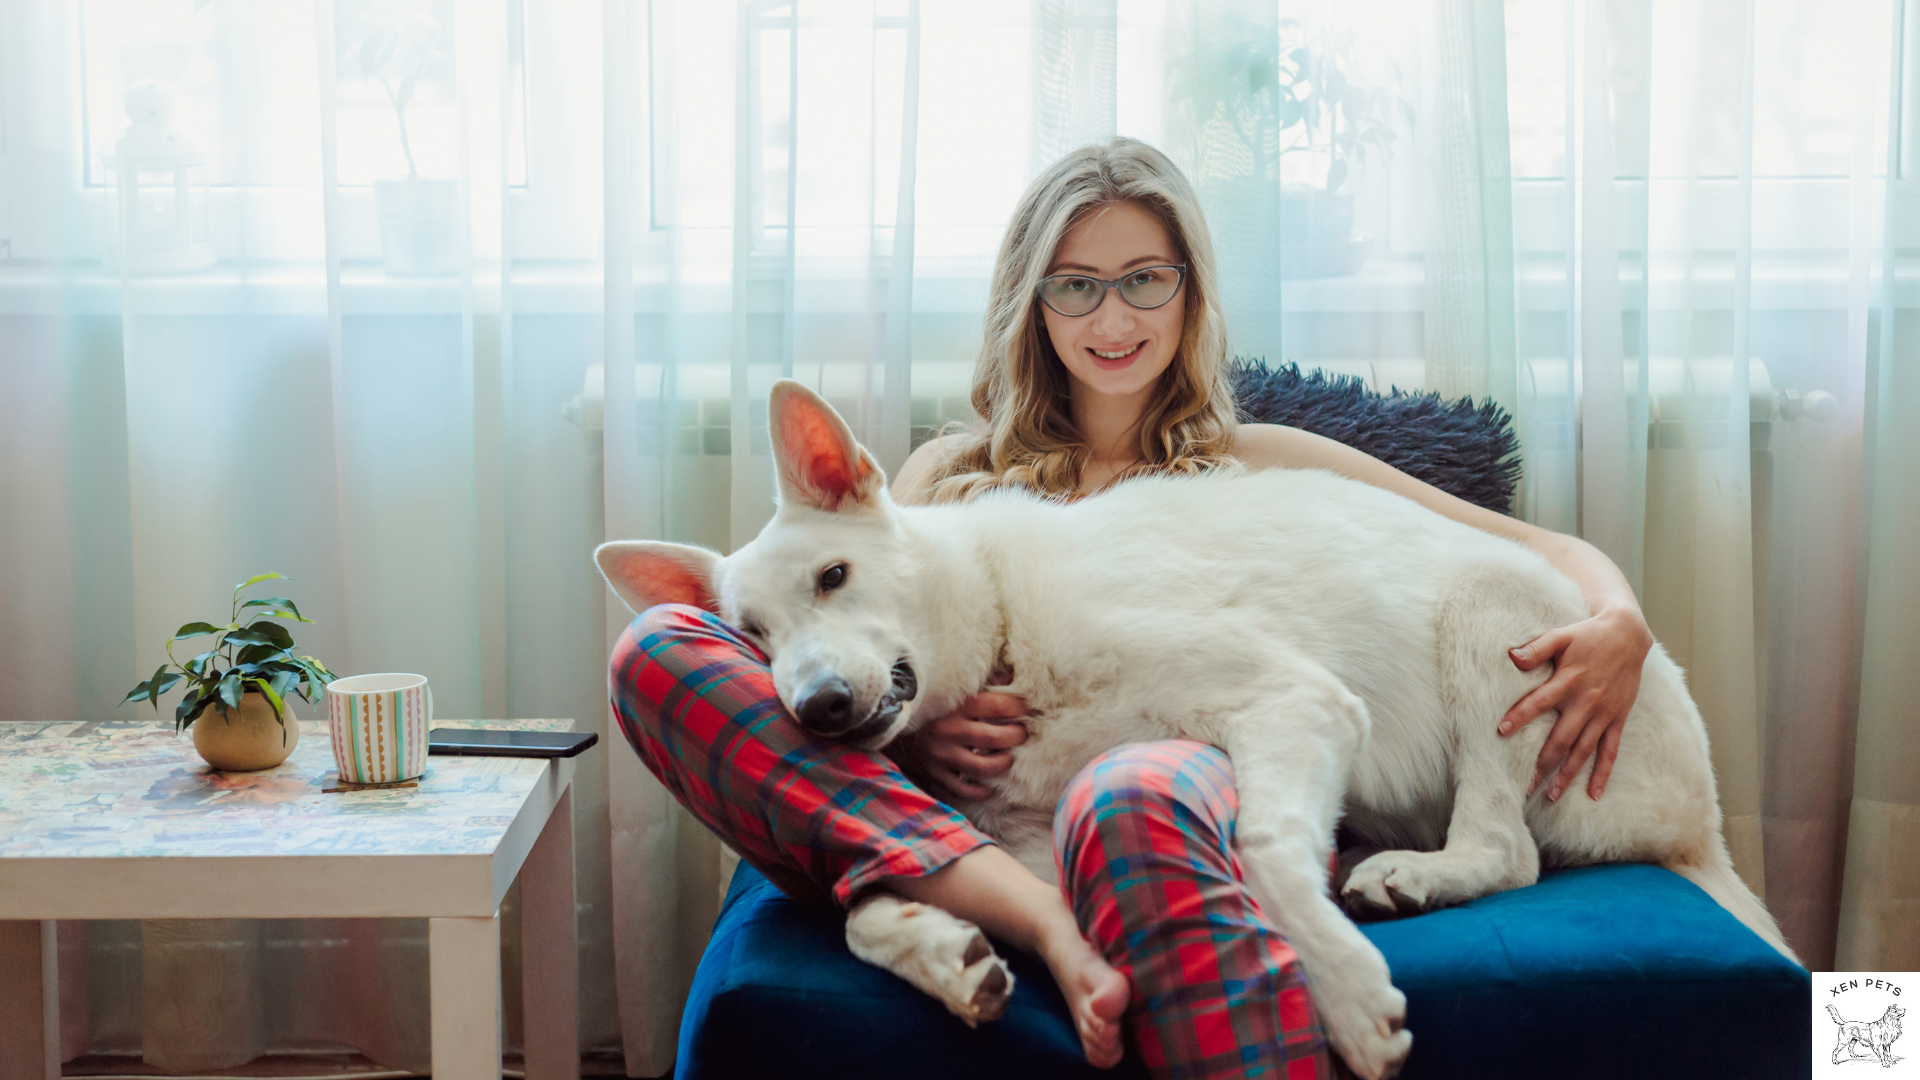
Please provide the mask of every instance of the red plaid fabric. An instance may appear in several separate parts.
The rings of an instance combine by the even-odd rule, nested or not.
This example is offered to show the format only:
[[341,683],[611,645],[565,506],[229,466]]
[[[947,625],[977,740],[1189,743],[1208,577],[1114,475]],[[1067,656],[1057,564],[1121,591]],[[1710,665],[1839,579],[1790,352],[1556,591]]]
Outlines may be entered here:
[[1097,758],[1072,781],[1055,817],[1055,845],[1061,880],[1080,924],[1108,960],[1131,977],[1134,995],[1128,1019],[1130,1033],[1147,1067],[1162,1080],[1243,1077],[1325,1080],[1333,1074],[1327,1044],[1295,952],[1264,917],[1243,883],[1243,872],[1233,846],[1238,805],[1233,766],[1222,750],[1197,742],[1178,740],[1127,745]]
[[765,656],[718,618],[699,608],[667,604],[645,612],[618,639],[611,662],[611,701],[622,730],[645,764],[687,809],[790,896],[846,904],[881,877],[924,875],[991,841],[951,808],[912,785],[886,755],[814,741],[780,703]]

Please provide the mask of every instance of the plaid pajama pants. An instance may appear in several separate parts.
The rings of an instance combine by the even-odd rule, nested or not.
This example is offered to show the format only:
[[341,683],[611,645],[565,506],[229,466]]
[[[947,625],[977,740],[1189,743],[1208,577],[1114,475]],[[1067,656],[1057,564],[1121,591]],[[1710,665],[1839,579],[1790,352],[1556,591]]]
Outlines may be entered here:
[[[1056,815],[1055,848],[1062,889],[1089,939],[1133,982],[1128,1031],[1147,1068],[1162,1080],[1239,1077],[1323,1080],[1332,1074],[1326,1043],[1294,952],[1264,919],[1245,888],[1232,841],[1237,804],[1232,766],[1221,751],[1196,742],[1170,741],[1126,746],[1095,759],[1071,784]],[[916,788],[885,755],[813,741],[779,703],[764,656],[717,617],[696,608],[668,604],[647,611],[622,634],[611,660],[611,700],[623,732],[642,760],[686,808],[791,897],[846,905],[882,877],[925,875],[991,841],[956,811]]]

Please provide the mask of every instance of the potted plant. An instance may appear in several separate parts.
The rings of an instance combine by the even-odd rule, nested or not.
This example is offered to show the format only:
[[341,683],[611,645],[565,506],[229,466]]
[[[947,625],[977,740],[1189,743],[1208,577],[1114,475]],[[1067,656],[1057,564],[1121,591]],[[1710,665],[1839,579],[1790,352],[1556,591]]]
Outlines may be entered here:
[[408,176],[374,181],[385,272],[397,275],[432,275],[455,273],[458,184],[455,179],[432,179],[420,177],[407,125],[407,110],[421,86],[434,86],[451,96],[454,70],[453,12],[449,0],[348,0],[337,5],[336,43],[340,79],[355,74],[381,88],[392,107]]
[[1251,209],[1268,203],[1277,184],[1280,197],[1278,233],[1284,255],[1280,270],[1284,277],[1332,276],[1357,272],[1371,248],[1373,238],[1355,229],[1355,187],[1371,160],[1391,160],[1396,113],[1412,125],[1412,106],[1397,94],[1398,67],[1345,32],[1310,39],[1299,20],[1279,21],[1279,52],[1245,37],[1193,47],[1170,64],[1169,92],[1177,113],[1197,143],[1195,156],[1203,185],[1210,182],[1226,204]]
[[[299,726],[288,699],[296,693],[311,704],[335,676],[318,659],[293,653],[296,647],[288,630],[273,618],[309,622],[290,599],[278,597],[242,599],[243,592],[265,581],[293,580],[272,572],[254,576],[234,587],[229,623],[191,622],[181,626],[165,647],[169,660],[127,694],[122,703],[148,701],[157,709],[160,696],[183,682],[188,688],[175,709],[176,732],[192,726],[196,751],[216,770],[251,771],[275,767],[287,758],[299,742]],[[182,664],[171,651],[176,642],[211,637],[207,648]],[[211,707],[219,721],[196,723]]]
[[[1292,47],[1284,47],[1277,74],[1281,132],[1282,242],[1297,249],[1289,276],[1328,276],[1357,272],[1371,247],[1371,238],[1354,230],[1354,181],[1372,156],[1391,161],[1396,105],[1411,125],[1412,109],[1392,88],[1399,75],[1391,63],[1375,65],[1392,76],[1370,86],[1369,69],[1351,32],[1316,41],[1305,40],[1295,23]],[[1283,40],[1290,28],[1282,25]]]

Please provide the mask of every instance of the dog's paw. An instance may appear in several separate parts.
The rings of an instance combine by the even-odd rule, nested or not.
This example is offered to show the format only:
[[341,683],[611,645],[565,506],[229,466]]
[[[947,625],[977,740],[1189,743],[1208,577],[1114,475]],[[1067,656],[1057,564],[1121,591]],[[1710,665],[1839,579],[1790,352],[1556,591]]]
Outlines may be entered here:
[[1352,994],[1330,993],[1324,981],[1316,989],[1315,996],[1333,1048],[1353,1075],[1362,1080],[1388,1080],[1399,1073],[1411,1049],[1414,1036],[1404,1029],[1405,999],[1402,993],[1383,980],[1379,986],[1370,991]]
[[948,1007],[971,1027],[998,1019],[1005,1011],[1012,995],[1014,979],[1003,959],[994,954],[985,936],[976,930],[961,963],[960,994],[964,994],[965,1008],[955,1008],[951,1002]]
[[1344,882],[1340,897],[1343,909],[1355,920],[1391,918],[1421,913],[1432,908],[1432,889],[1420,864],[1423,852],[1385,851],[1370,857],[1355,866]]
[[874,893],[850,909],[846,936],[851,950],[858,958],[894,973],[935,998],[970,1027],[997,1019],[1005,1012],[1015,982],[1004,961],[995,954],[986,936],[974,925],[934,906],[904,901],[887,893]]

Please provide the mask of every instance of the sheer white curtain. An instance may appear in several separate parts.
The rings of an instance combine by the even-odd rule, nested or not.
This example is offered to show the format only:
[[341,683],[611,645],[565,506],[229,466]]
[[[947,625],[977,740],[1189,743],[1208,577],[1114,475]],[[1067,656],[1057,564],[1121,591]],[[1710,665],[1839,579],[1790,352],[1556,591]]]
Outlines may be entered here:
[[[728,549],[754,534],[772,510],[763,400],[773,379],[791,375],[823,390],[890,469],[940,421],[963,418],[987,274],[1007,214],[1031,175],[1067,148],[1120,133],[1163,145],[1194,177],[1215,234],[1236,352],[1500,402],[1518,415],[1527,471],[1516,514],[1595,541],[1625,569],[1708,716],[1735,858],[1812,963],[1919,967],[1914,706],[1920,572],[1908,536],[1920,498],[1912,292],[1900,255],[1914,245],[1909,0],[1651,0],[1302,2],[695,0],[21,0],[0,7],[0,464],[1,716],[106,719],[170,632],[255,570],[280,569],[317,622],[301,639],[339,671],[422,670],[446,716],[571,716],[607,747],[576,796],[583,1043],[638,1076],[670,1069],[679,1007],[723,884],[718,845],[661,791],[607,726],[603,661],[627,615],[586,561],[602,538],[660,536]],[[69,1051],[133,1052],[178,1071],[224,1070],[264,1051],[353,1049],[397,1070],[425,1071],[424,934],[417,922],[72,924],[69,983],[88,990]],[[212,267],[158,276],[115,262],[111,161],[127,88],[147,78],[171,84],[177,130],[206,150],[204,219]]]

